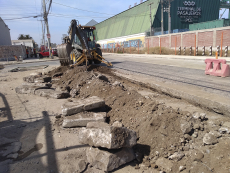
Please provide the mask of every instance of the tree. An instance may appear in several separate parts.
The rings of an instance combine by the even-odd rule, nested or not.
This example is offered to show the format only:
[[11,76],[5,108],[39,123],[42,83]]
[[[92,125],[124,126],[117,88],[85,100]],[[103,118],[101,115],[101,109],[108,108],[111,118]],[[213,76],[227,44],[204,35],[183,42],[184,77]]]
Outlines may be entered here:
[[28,39],[32,39],[33,38],[29,35],[20,34],[18,38],[18,40]]

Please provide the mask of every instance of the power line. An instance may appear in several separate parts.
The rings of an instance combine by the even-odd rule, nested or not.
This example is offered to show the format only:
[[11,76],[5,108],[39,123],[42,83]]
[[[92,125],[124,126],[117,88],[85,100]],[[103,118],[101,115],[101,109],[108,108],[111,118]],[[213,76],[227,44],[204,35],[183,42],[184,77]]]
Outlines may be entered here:
[[70,8],[75,9],[82,11],[83,11],[94,13],[101,14],[112,15],[116,15],[114,14],[103,13],[92,11],[86,10],[73,7],[62,4],[54,2],[53,3],[63,6]]
[[36,16],[30,16],[18,18],[4,19],[5,20],[15,20],[27,18],[33,18],[31,17],[36,18],[42,15],[38,15]]

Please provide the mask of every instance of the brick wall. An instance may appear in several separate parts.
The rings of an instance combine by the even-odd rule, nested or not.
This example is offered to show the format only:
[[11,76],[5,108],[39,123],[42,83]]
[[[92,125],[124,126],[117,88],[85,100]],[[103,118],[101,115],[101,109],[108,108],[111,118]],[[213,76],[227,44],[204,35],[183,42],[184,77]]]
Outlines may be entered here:
[[9,46],[0,46],[0,61],[13,60],[15,60],[14,55],[18,56],[16,57],[22,56],[23,59],[26,58],[26,53],[25,46],[21,45],[23,46],[19,45],[13,45]]
[[205,47],[213,46],[213,31],[209,31],[211,32],[202,32],[198,33],[198,47],[200,47],[207,46]]
[[[160,35],[161,36],[145,37],[146,41],[149,39],[150,44],[148,45],[151,47],[156,47],[160,46],[159,39],[161,39],[161,46],[164,47],[171,48],[175,48],[175,40],[177,40],[176,47],[182,46],[180,47],[188,47],[192,46],[194,50],[195,44],[195,34],[196,36],[196,44],[199,48],[199,49],[204,46],[206,47],[213,46],[213,50],[214,48],[215,50],[216,46],[221,45],[221,36],[223,32],[223,50],[225,46],[229,46],[230,48],[230,27],[223,27],[221,28],[216,28],[204,30],[191,31],[174,34]],[[147,48],[148,44],[146,44]],[[171,44],[170,42],[171,39]]]

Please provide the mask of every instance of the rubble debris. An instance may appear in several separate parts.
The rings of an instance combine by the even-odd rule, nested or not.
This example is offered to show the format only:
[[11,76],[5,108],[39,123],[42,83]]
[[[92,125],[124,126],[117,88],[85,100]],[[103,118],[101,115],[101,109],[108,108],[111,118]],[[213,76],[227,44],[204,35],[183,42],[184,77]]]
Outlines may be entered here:
[[106,112],[97,113],[89,112],[81,112],[83,113],[79,113],[75,115],[68,116],[64,118],[62,126],[66,128],[67,127],[86,127],[87,125],[87,123],[92,122],[105,122],[106,114]]
[[186,166],[180,166],[179,168],[179,172],[181,172],[186,169]]
[[15,88],[16,93],[19,94],[35,94],[35,91],[41,89],[49,89],[49,87],[47,86],[43,86],[29,85],[22,85],[20,86]]
[[50,82],[51,81],[51,77],[48,76],[34,75],[32,76],[23,77],[23,81],[30,83],[36,83],[34,82],[41,83]]
[[180,152],[176,152],[172,155],[168,157],[170,158],[168,159],[178,161],[182,159],[185,155],[184,153]]
[[52,86],[52,84],[50,83],[22,83],[22,86],[32,86],[45,87],[51,88]]
[[217,137],[214,135],[210,133],[206,133],[203,138],[203,143],[207,145],[213,145],[217,143],[218,143]]
[[170,172],[172,169],[173,165],[172,161],[169,160],[165,158],[162,157],[158,159],[157,160],[155,164],[159,167],[161,168],[161,170],[168,172]]
[[117,127],[123,127],[123,124],[121,122],[117,121],[115,121],[112,125],[112,126]]
[[124,127],[120,127],[106,126],[107,127],[91,128],[83,128],[79,130],[79,142],[83,144],[87,144],[91,146],[108,148],[109,149],[116,149],[124,147],[134,147],[132,146],[136,145],[137,135],[136,137],[136,132],[128,129]]
[[96,96],[94,96],[84,99],[73,100],[73,102],[68,102],[62,105],[62,113],[64,116],[71,115],[79,113],[83,111],[87,111],[98,108],[105,106],[105,101],[102,99]]
[[53,89],[37,89],[34,94],[39,96],[53,98],[58,99],[67,98],[69,97],[69,93],[68,92],[56,91]]
[[222,134],[229,133],[230,135],[230,131],[229,128],[225,127],[221,127],[219,130],[220,133]]
[[192,123],[185,120],[186,119],[181,119],[181,124],[180,128],[181,126],[181,131],[185,134],[187,134],[191,132],[193,128],[192,127]]
[[96,148],[91,147],[86,150],[87,161],[94,167],[94,168],[105,171],[111,171],[118,167],[131,161],[135,159],[135,156],[132,148],[124,148],[117,150],[104,150]]
[[88,122],[86,127],[89,128],[98,128],[105,127],[109,127],[110,125],[104,122]]

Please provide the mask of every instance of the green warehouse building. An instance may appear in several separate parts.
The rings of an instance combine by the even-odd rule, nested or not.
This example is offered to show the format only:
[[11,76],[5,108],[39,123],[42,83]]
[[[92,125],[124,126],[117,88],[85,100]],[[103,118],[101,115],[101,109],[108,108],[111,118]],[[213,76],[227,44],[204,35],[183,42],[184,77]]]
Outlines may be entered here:
[[[161,0],[147,0],[131,8],[101,22],[96,25],[96,40],[102,47],[106,48],[117,43],[123,44],[125,48],[129,46],[131,42],[132,47],[138,45],[132,45],[133,44],[137,44],[138,39],[141,47],[144,43],[145,37],[151,35],[161,35],[161,23],[162,19],[161,15],[163,10],[163,29],[165,34],[169,33],[168,32],[168,4],[165,2],[161,2]],[[175,33],[179,32],[188,31],[191,24],[204,22],[211,21],[219,19],[219,11],[221,3],[220,0],[176,0],[172,1],[170,10],[171,18],[171,33]],[[150,15],[151,17],[151,25],[150,22]],[[150,13],[150,7],[151,9],[151,16]]]

